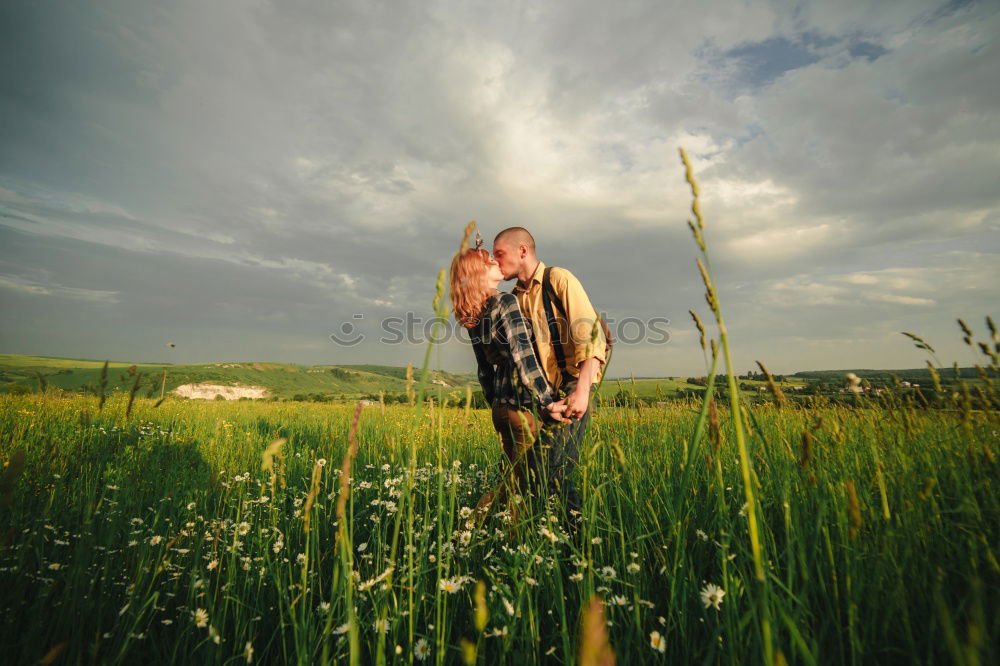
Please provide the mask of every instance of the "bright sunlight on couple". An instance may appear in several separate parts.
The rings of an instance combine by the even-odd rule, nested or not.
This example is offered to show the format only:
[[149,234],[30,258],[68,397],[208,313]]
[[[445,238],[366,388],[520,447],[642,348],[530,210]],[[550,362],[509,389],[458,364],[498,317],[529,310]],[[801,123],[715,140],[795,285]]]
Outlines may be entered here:
[[[533,236],[523,227],[508,227],[495,236],[491,255],[477,234],[475,247],[464,249],[455,256],[450,269],[450,289],[456,320],[469,331],[478,366],[478,377],[503,449],[501,480],[495,488],[484,495],[476,509],[480,522],[495,508],[515,525],[525,496],[559,500],[571,531],[576,532],[582,516],[580,496],[570,479],[590,417],[590,401],[608,360],[612,339],[578,279],[566,268],[548,267],[538,259]],[[517,279],[512,293],[498,290],[501,281]]]

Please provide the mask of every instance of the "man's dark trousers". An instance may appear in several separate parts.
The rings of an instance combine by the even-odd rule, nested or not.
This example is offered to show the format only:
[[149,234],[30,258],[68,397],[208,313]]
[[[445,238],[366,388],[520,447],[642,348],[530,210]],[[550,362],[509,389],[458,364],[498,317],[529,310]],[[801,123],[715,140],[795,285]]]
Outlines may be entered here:
[[541,447],[536,446],[529,464],[536,478],[547,479],[547,493],[561,498],[570,518],[579,517],[579,512],[575,517],[573,511],[582,512],[582,499],[570,477],[578,464],[581,446],[590,420],[593,395],[597,386],[591,385],[591,404],[581,418],[565,424],[548,424],[541,432],[538,443]]

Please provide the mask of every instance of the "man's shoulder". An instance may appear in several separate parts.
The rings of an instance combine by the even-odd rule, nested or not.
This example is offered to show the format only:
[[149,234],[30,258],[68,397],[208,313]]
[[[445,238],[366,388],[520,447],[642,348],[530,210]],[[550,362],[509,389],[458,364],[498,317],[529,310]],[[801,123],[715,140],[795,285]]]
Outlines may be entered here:
[[575,283],[579,284],[579,281],[573,273],[567,268],[555,266],[550,266],[549,279],[554,288],[559,289],[569,284]]

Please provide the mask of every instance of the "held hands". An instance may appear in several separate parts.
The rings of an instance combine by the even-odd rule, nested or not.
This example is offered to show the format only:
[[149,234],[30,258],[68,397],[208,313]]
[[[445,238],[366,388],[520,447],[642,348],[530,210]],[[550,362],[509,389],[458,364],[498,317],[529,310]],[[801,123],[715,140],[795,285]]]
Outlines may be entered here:
[[589,400],[590,396],[589,385],[585,390],[581,391],[579,386],[563,400],[565,407],[564,415],[569,419],[580,420],[584,415],[589,407]]
[[566,403],[566,399],[562,399],[551,403],[544,408],[543,413],[543,417],[549,420],[559,423],[566,423],[570,422],[570,419],[564,417],[563,415],[567,408]]

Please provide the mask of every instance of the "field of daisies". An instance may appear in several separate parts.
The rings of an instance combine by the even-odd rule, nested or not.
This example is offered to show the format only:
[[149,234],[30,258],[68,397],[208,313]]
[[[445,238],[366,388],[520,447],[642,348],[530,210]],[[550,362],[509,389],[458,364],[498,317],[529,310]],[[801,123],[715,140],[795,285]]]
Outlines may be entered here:
[[586,502],[581,529],[574,534],[560,504],[539,496],[519,498],[516,521],[500,506],[480,525],[472,508],[502,475],[500,447],[487,411],[427,403],[420,406],[170,401],[111,399],[99,410],[97,397],[0,396],[2,483],[0,487],[0,642],[6,663],[345,663],[530,664],[534,663],[717,664],[998,663],[1000,503],[995,453],[1000,447],[996,412],[924,411],[912,405],[793,408],[764,403],[744,412],[745,439],[739,447],[729,412],[693,403],[644,410],[596,407],[575,478]]

